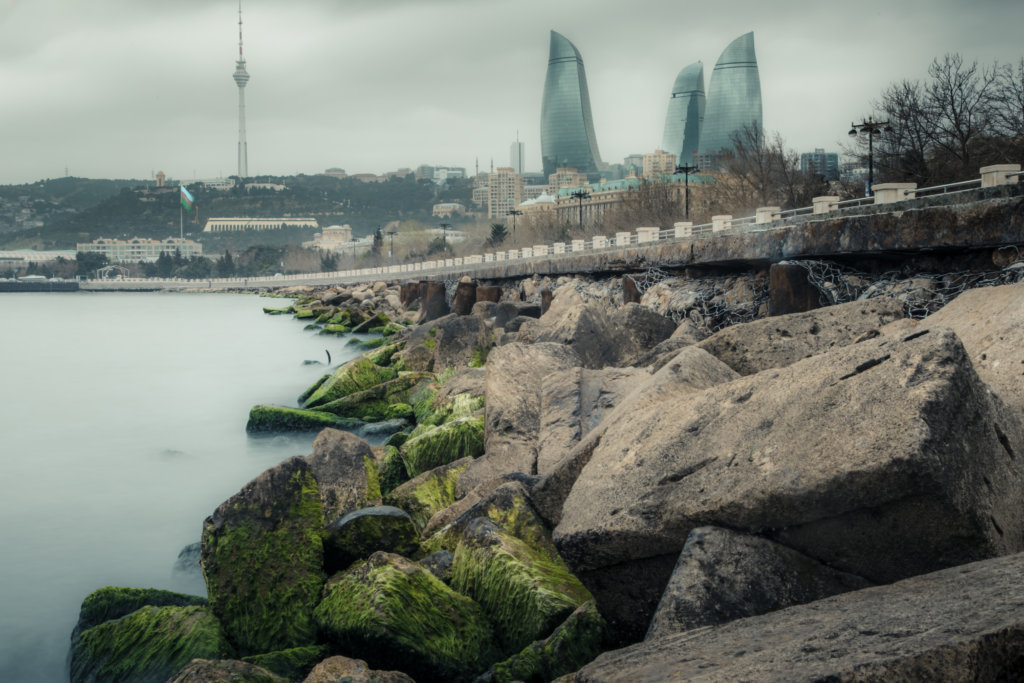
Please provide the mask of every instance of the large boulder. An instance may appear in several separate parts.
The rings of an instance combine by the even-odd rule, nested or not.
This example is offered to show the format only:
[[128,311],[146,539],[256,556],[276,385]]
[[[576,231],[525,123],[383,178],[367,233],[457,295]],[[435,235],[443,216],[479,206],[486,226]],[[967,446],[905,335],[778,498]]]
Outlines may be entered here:
[[408,439],[400,449],[407,473],[414,477],[431,469],[445,465],[467,457],[476,458],[484,452],[484,419],[478,416],[470,416],[452,420],[431,428]]
[[510,473],[480,485],[448,507],[436,513],[428,522],[421,534],[427,548],[432,551],[441,548],[454,551],[468,525],[476,518],[486,517],[498,524],[507,532],[535,547],[543,547],[555,553],[549,530],[530,499],[529,488],[535,478],[517,473]]
[[422,530],[433,515],[455,503],[456,499],[455,491],[458,478],[473,459],[467,457],[422,473],[390,491],[384,498],[385,503],[400,508],[409,514],[417,529]]
[[[602,423],[603,435],[567,498],[553,539],[573,570],[601,573],[602,567],[624,572],[638,560],[677,555],[693,527],[715,524],[742,531],[759,532],[835,568],[883,583],[939,568],[1016,551],[1024,547],[1024,475],[1018,454],[1024,446],[1024,427],[980,382],[960,342],[948,328],[902,338],[884,336],[679,398],[625,412],[622,405]],[[646,627],[645,613],[635,608],[631,628]],[[601,606],[602,594],[588,583]]]
[[880,297],[803,312],[757,320],[725,328],[697,344],[743,375],[750,375],[767,369],[784,367],[804,358],[828,352],[833,349],[853,343],[863,335],[904,317],[903,306],[898,300],[888,297]]
[[232,656],[233,650],[216,619],[206,607],[145,606],[121,618],[106,622],[83,631],[72,647],[70,658],[70,679],[71,683],[118,682],[164,682],[195,658],[214,659]]
[[393,368],[377,366],[370,358],[360,357],[343,365],[327,379],[321,382],[303,403],[302,407],[309,409],[322,405],[356,392],[361,391],[395,378],[398,374]]
[[319,433],[313,443],[312,453],[304,458],[317,483],[322,501],[325,520],[362,508],[378,504],[381,498],[377,463],[371,447],[365,440],[349,432],[333,429],[325,429]]
[[561,344],[549,343],[526,344],[512,343],[494,349],[489,356],[486,368],[486,391],[484,456],[471,465],[460,479],[460,492],[464,493],[485,481],[509,472],[536,473],[538,446],[537,442],[541,420],[541,390],[545,377],[555,372],[579,366],[579,358],[571,349]]
[[[319,405],[312,411],[301,411],[307,413],[324,413],[331,414],[344,418],[353,418],[370,422],[411,417],[410,391],[432,375],[421,372],[405,372],[393,379]],[[335,426],[325,423],[321,428]]]
[[627,394],[645,381],[650,376],[646,371],[633,368],[606,368],[598,371],[582,368],[572,368],[552,372],[543,378],[540,394],[537,475],[547,475],[569,451],[589,432],[598,426],[605,415],[619,403]]
[[145,589],[108,586],[97,590],[86,597],[81,604],[78,621],[72,636],[73,642],[84,631],[103,623],[121,618],[145,606],[161,607],[166,606],[207,606],[206,598],[157,589]]
[[363,559],[378,551],[390,552],[408,556],[419,549],[418,532],[408,513],[396,507],[381,505],[354,511],[329,522],[324,533],[324,568],[329,572],[344,570],[356,560]]
[[453,589],[472,598],[481,606],[492,624],[500,646],[505,656],[518,652],[531,643],[546,637],[578,607],[593,598],[556,554],[532,546],[505,531],[487,517],[477,517],[467,526],[455,551],[451,584]]
[[663,637],[697,628],[726,622],[816,600],[833,595],[869,587],[870,583],[862,578],[832,569],[803,554],[764,538],[717,527],[699,527],[690,533],[647,632],[647,639]]
[[311,612],[319,600],[324,580],[322,572],[323,551],[321,537],[324,515],[319,488],[311,466],[302,457],[292,457],[259,475],[221,505],[204,521],[202,539],[202,563],[212,611],[221,620],[226,634],[242,654],[253,654],[312,644],[317,636]]
[[449,314],[450,308],[447,299],[446,283],[429,281],[420,289],[420,312],[417,322],[421,324],[428,322]]
[[467,367],[475,357],[485,356],[488,349],[492,346],[490,331],[481,317],[475,316],[453,314],[430,323],[436,330],[436,346],[434,350],[434,371],[440,372],[450,367]]
[[167,681],[167,683],[289,683],[291,679],[277,675],[271,671],[259,666],[248,662],[236,660],[214,660],[197,658],[192,661]]
[[343,681],[347,683],[416,683],[410,676],[398,671],[382,671],[370,669],[365,661],[357,659],[352,659],[342,656],[335,656],[324,660],[317,664],[302,683],[338,683]]
[[648,641],[602,655],[567,680],[579,683],[609,683],[627,680],[638,683],[660,683],[667,680],[746,681],[1000,681],[1019,680],[1024,660],[1024,555],[1019,554],[948,569],[887,585],[844,594],[707,629],[697,630]]
[[341,651],[357,652],[374,668],[397,668],[410,674],[417,680],[464,681],[499,658],[494,647],[492,630],[480,607],[470,599],[453,591],[424,568],[400,556],[377,552],[365,561],[334,577],[325,588],[324,598],[316,610],[316,620],[323,634]]
[[360,420],[346,419],[330,413],[271,405],[256,405],[250,411],[246,426],[246,432],[254,434],[269,434],[285,432],[318,432],[324,428],[346,429],[350,430],[357,429],[363,424]]

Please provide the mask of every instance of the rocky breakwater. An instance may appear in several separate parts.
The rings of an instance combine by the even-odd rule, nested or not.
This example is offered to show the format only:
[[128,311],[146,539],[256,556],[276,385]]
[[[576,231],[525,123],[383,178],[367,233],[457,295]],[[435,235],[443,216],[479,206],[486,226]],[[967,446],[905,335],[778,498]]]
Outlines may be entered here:
[[[381,345],[329,374],[303,394],[301,410],[342,419],[395,420],[397,431],[379,448],[335,426],[320,431],[310,455],[288,459],[249,482],[205,521],[201,552],[209,599],[107,588],[86,600],[72,653],[72,680],[283,680],[550,681],[666,680],[671,678],[808,680],[935,676],[997,681],[1020,674],[1024,648],[1024,425],[1021,284],[971,291],[925,322],[904,321],[901,301],[878,298],[734,325],[707,337],[690,321],[680,325],[637,303],[610,305],[567,280],[538,305],[467,282],[444,294],[416,284],[402,285],[387,318],[401,322]],[[290,310],[323,307],[329,294],[317,292]]]

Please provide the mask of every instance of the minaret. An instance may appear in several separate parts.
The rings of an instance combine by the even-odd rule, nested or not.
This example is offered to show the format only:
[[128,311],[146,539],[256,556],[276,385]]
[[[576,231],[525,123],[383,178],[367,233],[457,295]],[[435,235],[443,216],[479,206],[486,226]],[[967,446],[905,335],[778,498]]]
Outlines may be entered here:
[[236,68],[233,77],[239,89],[239,128],[238,151],[238,169],[237,174],[241,180],[248,176],[247,163],[247,147],[245,127],[245,104],[244,89],[250,78],[246,70],[246,64],[243,53],[242,34],[241,0],[239,0],[239,57],[236,63]]

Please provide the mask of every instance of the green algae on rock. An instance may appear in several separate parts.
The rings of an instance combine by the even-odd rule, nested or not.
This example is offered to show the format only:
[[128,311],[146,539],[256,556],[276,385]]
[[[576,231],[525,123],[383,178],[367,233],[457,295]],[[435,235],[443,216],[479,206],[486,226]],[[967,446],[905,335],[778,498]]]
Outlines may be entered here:
[[451,584],[453,589],[474,599],[484,610],[493,625],[504,653],[518,652],[531,643],[547,636],[579,606],[593,599],[590,593],[570,571],[557,555],[535,548],[506,532],[488,518],[479,517],[469,523],[455,552]]
[[206,598],[158,589],[117,587],[107,586],[93,592],[84,599],[81,606],[79,617],[75,630],[75,635],[107,621],[118,619],[131,613],[144,606],[207,606]]
[[385,494],[385,502],[405,510],[410,516],[417,529],[422,531],[431,517],[439,511],[452,505],[456,499],[455,489],[459,474],[465,470],[473,458],[463,458],[452,463],[422,473]]
[[407,440],[400,449],[408,472],[412,477],[429,470],[455,461],[465,457],[477,457],[483,453],[484,437],[484,421],[482,417],[467,417],[448,422],[428,430]]
[[597,609],[595,601],[589,601],[575,610],[548,638],[533,643],[503,662],[498,662],[474,683],[511,683],[515,681],[550,681],[578,670],[595,659],[602,651],[602,643],[606,630],[606,624]]
[[465,681],[500,657],[494,648],[492,631],[479,606],[470,599],[453,591],[421,566],[398,555],[379,552],[332,579],[325,588],[325,597],[315,611],[316,622],[327,637],[343,651],[356,652],[374,668],[397,668],[410,674],[418,681]]
[[223,503],[204,523],[202,539],[202,563],[213,612],[221,620],[225,633],[243,655],[260,653],[314,644],[317,636],[312,614],[323,585],[322,563],[323,553],[321,536],[323,511],[319,488],[309,465],[303,458],[293,457],[266,471],[248,483],[240,492]]
[[355,419],[348,419],[326,412],[269,405],[258,405],[251,408],[246,427],[247,433],[270,433],[304,431],[319,431],[328,427],[346,430],[354,430],[362,425],[362,421]]
[[404,372],[394,378],[318,405],[312,410],[334,414],[341,417],[349,417],[375,421],[398,418],[411,418],[415,412],[409,404],[411,391],[418,385],[430,377],[428,373]]
[[277,651],[263,654],[244,657],[242,661],[259,667],[291,681],[301,680],[322,660],[328,656],[330,650],[324,645],[314,645]]
[[[398,447],[391,444],[391,439],[385,446],[385,454],[381,461],[379,468],[379,479],[382,495],[386,496],[390,492],[410,479]],[[403,444],[405,439],[402,439]]]
[[145,606],[121,618],[98,625],[84,631],[71,649],[70,678],[72,683],[99,681],[110,683],[166,680],[195,658],[217,659],[231,656],[233,651],[217,620],[206,607]]
[[309,408],[320,406],[329,402],[356,392],[361,391],[395,378],[398,372],[392,368],[380,367],[367,358],[359,358],[348,362],[339,368],[330,378],[322,383],[310,396],[302,407]]
[[355,561],[367,558],[375,552],[382,551],[409,557],[419,550],[418,531],[408,513],[394,506],[380,505],[354,511],[327,523],[324,534],[324,566],[329,573],[346,569]]

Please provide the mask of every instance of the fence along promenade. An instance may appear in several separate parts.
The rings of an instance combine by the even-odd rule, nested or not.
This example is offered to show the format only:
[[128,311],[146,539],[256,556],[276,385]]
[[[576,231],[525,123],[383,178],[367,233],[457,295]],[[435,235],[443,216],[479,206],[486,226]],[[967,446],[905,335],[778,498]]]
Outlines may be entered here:
[[[689,222],[676,222],[672,228],[639,227],[632,231],[617,232],[613,237],[595,236],[588,240],[579,239],[461,257],[323,273],[282,275],[270,277],[181,279],[132,278],[113,280],[84,280],[81,289],[250,289],[296,285],[354,284],[385,279],[430,279],[455,274],[466,275],[510,262],[545,261],[598,251],[604,252],[726,235],[761,232],[783,228],[860,208],[879,207],[885,212],[888,205],[915,199],[927,199],[975,192],[981,189],[1017,184],[1022,173],[1020,164],[1000,164],[981,168],[979,179],[919,188],[913,183],[882,183],[873,185],[874,196],[841,201],[837,196],[814,197],[811,206],[782,211],[779,207],[759,207],[753,216],[735,218],[730,215],[714,215],[711,222],[695,225]],[[902,209],[892,206],[891,213]]]

